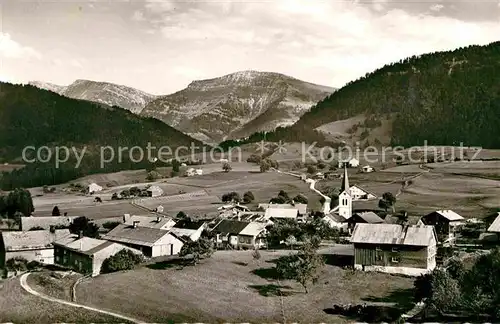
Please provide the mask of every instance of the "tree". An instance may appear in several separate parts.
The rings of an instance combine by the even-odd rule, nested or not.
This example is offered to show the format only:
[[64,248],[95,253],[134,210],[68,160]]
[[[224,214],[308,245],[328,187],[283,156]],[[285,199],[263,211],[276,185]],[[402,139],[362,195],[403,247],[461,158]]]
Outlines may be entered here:
[[224,194],[222,197],[222,202],[233,202],[238,203],[242,200],[237,192],[229,192],[231,193]]
[[255,163],[259,164],[262,160],[262,159],[261,155],[253,154],[249,156],[246,161],[249,163]]
[[25,258],[17,256],[13,258],[9,259],[5,262],[5,268],[9,271],[26,271],[28,262]]
[[285,242],[286,245],[289,246],[292,250],[293,248],[297,243],[297,238],[296,240],[295,236],[291,235],[289,236],[288,236]]
[[61,214],[59,209],[58,206],[55,206],[52,211],[52,216],[60,216]]
[[[34,210],[33,202],[32,197],[29,191],[24,189],[15,189],[6,196],[0,196],[0,215],[7,214],[8,217],[13,217],[17,213],[19,213],[23,216],[31,216]],[[16,219],[21,218],[17,217],[14,217]]]
[[289,201],[290,199],[288,195],[284,190],[280,190],[278,194],[278,197],[284,197],[282,198],[286,201]]
[[432,293],[429,301],[430,305],[440,312],[447,312],[455,310],[457,306],[459,306],[461,302],[461,294],[460,287],[458,281],[452,278],[446,270],[437,269],[433,271],[431,281],[431,289]]
[[181,163],[176,159],[175,158],[172,162],[172,171],[176,174],[178,174],[180,170],[180,167]]
[[224,162],[222,166],[222,168],[224,172],[228,172],[232,170],[232,169],[231,165],[228,162]]
[[118,194],[116,192],[114,193],[113,194],[111,198],[113,200],[119,200]]
[[386,208],[384,208],[387,212],[387,209],[392,207],[394,213],[394,206],[396,202],[396,197],[390,192],[385,192],[382,196],[381,202],[382,201],[384,202],[380,203],[379,201],[379,207],[383,206]]
[[153,170],[147,173],[146,180],[149,181],[155,181],[161,178],[161,176],[157,171]]
[[179,211],[176,216],[177,219],[182,219],[180,220],[186,219],[188,218],[187,214],[185,212],[181,211]]
[[291,254],[291,255],[279,258],[276,264],[276,269],[282,278],[296,281],[302,285],[302,286],[308,294],[309,283],[315,284],[319,276],[320,272],[324,266],[325,262],[322,256],[317,253],[316,248],[312,242],[305,242],[297,254]]
[[94,202],[101,203],[102,203],[102,199],[99,197],[95,197]]
[[113,229],[119,225],[121,224],[121,222],[113,221],[109,221],[104,223],[103,222],[102,227],[108,230],[112,230]]
[[246,204],[253,202],[255,199],[255,198],[252,192],[250,191],[248,191],[244,193],[243,198],[243,202]]
[[271,167],[271,166],[268,160],[266,159],[262,160],[261,160],[259,164],[260,166],[260,172],[263,173],[268,171]]
[[139,196],[139,195],[141,191],[138,187],[134,186],[128,189],[129,194],[132,196]]
[[293,198],[293,201],[296,203],[307,204],[308,202],[308,200],[306,196],[302,194],[299,194]]
[[85,236],[93,238],[97,238],[99,237],[99,233],[98,232],[99,226],[92,222],[87,218],[83,216],[77,218],[73,220],[69,227],[69,231],[74,234],[78,234],[82,233],[83,236]]
[[447,271],[453,279],[457,280],[460,282],[466,273],[466,270],[464,264],[459,260],[454,258],[452,259],[451,259],[447,266]]
[[189,241],[184,244],[181,249],[179,253],[179,257],[185,257],[190,256],[192,261],[193,265],[195,265],[200,262],[200,260],[208,258],[213,254],[214,250],[214,246],[213,241],[209,239],[204,237],[200,237],[197,241]]
[[108,258],[103,261],[101,269],[101,273],[110,273],[118,271],[129,270],[134,269],[136,265],[140,264],[144,260],[143,256],[139,254],[127,249],[123,249],[114,255]]
[[317,172],[317,168],[313,165],[309,165],[307,168],[307,173],[312,174],[316,173]]

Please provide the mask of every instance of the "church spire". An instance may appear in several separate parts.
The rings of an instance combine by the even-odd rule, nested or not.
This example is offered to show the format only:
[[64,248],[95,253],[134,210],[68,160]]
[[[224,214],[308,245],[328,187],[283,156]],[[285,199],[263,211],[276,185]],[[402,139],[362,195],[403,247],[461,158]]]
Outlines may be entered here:
[[341,188],[341,192],[346,191],[350,188],[349,183],[347,169],[344,165],[344,176],[343,176]]

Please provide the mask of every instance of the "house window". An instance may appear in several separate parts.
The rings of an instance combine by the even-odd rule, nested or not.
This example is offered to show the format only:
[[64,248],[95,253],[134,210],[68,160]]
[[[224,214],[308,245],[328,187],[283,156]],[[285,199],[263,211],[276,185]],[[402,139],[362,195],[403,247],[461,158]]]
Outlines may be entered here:
[[399,249],[397,247],[393,247],[392,250],[392,252],[399,252]]
[[399,263],[400,262],[400,258],[398,257],[392,257],[391,260],[392,263]]

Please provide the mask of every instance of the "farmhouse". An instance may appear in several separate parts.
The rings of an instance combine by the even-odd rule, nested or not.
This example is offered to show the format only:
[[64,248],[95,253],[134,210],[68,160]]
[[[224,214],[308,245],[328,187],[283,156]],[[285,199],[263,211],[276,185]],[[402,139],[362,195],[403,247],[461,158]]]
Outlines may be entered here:
[[374,171],[374,170],[371,166],[367,165],[362,167],[362,172],[366,173],[370,173]]
[[267,227],[265,223],[230,220],[222,220],[213,228],[212,233],[216,234],[216,243],[218,247],[243,248],[257,248],[265,245],[265,241],[264,236],[266,232],[265,227]]
[[437,235],[433,226],[422,225],[416,226],[404,226],[393,224],[357,224],[352,235],[351,242],[354,246],[354,266],[356,270],[371,271],[376,271],[409,275],[416,276],[430,272],[436,267]]
[[266,211],[267,209],[272,208],[280,208],[297,209],[299,215],[306,215],[307,213],[307,204],[298,204],[294,203],[290,204],[262,204],[262,203],[258,205],[258,209]]
[[346,167],[355,168],[359,167],[359,160],[355,158],[350,158],[352,159],[339,160],[338,164],[338,168],[342,168]]
[[136,224],[132,225],[132,226],[121,224],[116,227],[104,236],[103,239],[110,241],[119,243],[140,251],[147,257],[154,257],[172,255],[178,254],[184,243],[184,242],[173,233],[168,231],[156,228],[141,227]]
[[81,216],[58,216],[38,217],[31,216],[27,217],[21,217],[21,222],[20,226],[22,231],[28,231],[34,228],[41,229],[39,228],[48,230],[52,227],[57,228],[68,228],[73,221],[73,220]]
[[439,210],[422,217],[420,220],[421,224],[435,226],[436,231],[440,242],[445,243],[452,241],[455,237],[455,233],[458,229],[458,227],[464,224],[464,218],[458,214],[450,210]]
[[95,183],[90,183],[92,184],[88,185],[87,190],[86,190],[88,194],[91,194],[102,191],[103,189],[104,188],[100,186]]
[[63,237],[70,235],[69,229],[60,229],[53,231],[46,230],[24,231],[6,231],[1,233],[0,250],[0,265],[2,268],[7,260],[17,257],[21,257],[29,261],[36,261],[41,263],[50,264],[54,264],[54,253],[53,242]]
[[498,215],[493,222],[488,228],[487,231],[491,233],[496,233],[498,238],[500,238],[500,213],[499,211]]
[[348,188],[351,195],[353,201],[362,200],[367,200],[376,199],[377,197],[378,196],[371,192],[367,190],[356,185],[354,185]]
[[192,221],[188,219],[186,220],[181,220],[176,223],[169,231],[174,234],[178,237],[188,237],[192,241],[197,241],[200,237],[202,233],[207,227],[206,222],[202,221]]
[[323,173],[322,172],[318,172],[314,175],[314,179],[320,180],[325,179],[325,177]]
[[265,219],[297,219],[299,212],[297,208],[268,208],[265,212]]
[[360,212],[358,213],[354,213],[352,217],[347,220],[348,226],[349,231],[352,232],[357,224],[382,224],[386,222],[376,214],[373,212]]
[[78,272],[85,274],[89,274],[92,276],[96,276],[100,274],[102,265],[104,260],[124,249],[130,250],[137,254],[141,254],[141,252],[127,247],[121,244],[103,240],[87,237],[82,237],[72,234],[54,242],[54,249],[55,263]]
[[348,224],[346,219],[342,216],[336,213],[330,213],[325,215],[322,219],[324,221],[332,228],[336,228],[343,231],[348,229]]
[[152,186],[147,189],[147,193],[149,197],[158,197],[162,195],[163,195],[163,190],[158,186]]
[[126,225],[133,226],[135,222],[139,227],[155,228],[165,230],[169,230],[177,223],[173,219],[169,217],[151,214],[152,215],[145,215],[139,216],[135,215],[131,216],[128,214],[124,214],[124,224]]

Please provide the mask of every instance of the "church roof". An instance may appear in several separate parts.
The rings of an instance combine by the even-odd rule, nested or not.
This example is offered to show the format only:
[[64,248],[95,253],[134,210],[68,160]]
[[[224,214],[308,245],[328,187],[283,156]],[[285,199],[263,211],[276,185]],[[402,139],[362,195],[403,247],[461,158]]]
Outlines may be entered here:
[[342,192],[348,190],[350,188],[349,183],[347,169],[344,165],[344,175],[342,180],[341,191]]

